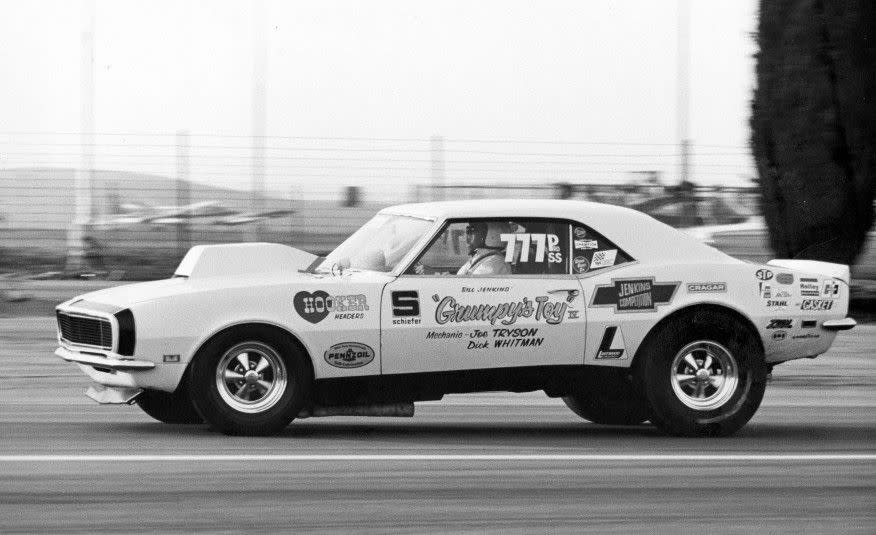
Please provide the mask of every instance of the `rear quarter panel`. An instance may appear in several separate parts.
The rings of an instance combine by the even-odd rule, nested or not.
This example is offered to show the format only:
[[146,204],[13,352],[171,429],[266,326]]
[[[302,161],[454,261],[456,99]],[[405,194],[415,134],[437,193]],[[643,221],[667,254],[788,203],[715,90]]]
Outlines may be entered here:
[[[824,299],[831,304],[827,310],[801,310],[814,299],[823,304],[822,296],[801,295],[801,279],[815,278],[820,292],[834,280],[730,259],[727,263],[635,264],[585,276],[580,278],[587,300],[587,334],[584,360],[586,364],[619,367],[629,367],[644,338],[658,322],[674,312],[700,304],[713,304],[733,309],[748,319],[756,329],[763,345],[767,362],[773,363],[820,354],[829,348],[836,334],[820,328],[822,321],[845,317],[848,305],[848,286],[837,280],[839,288],[835,295]],[[647,297],[637,302],[636,290],[649,294],[642,282],[650,283],[650,307]],[[761,270],[771,271],[769,279],[760,279],[767,276]]]

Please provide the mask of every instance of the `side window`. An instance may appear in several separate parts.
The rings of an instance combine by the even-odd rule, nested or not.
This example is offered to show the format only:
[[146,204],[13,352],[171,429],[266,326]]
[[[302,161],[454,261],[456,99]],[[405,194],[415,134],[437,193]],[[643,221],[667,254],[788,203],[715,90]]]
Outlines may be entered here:
[[534,219],[478,219],[451,221],[406,273],[410,275],[423,275],[438,274],[468,276],[530,274],[569,274],[569,224],[563,221]]
[[633,259],[611,242],[598,233],[586,226],[576,223],[572,230],[572,272],[576,274],[582,274],[613,266],[631,262]]

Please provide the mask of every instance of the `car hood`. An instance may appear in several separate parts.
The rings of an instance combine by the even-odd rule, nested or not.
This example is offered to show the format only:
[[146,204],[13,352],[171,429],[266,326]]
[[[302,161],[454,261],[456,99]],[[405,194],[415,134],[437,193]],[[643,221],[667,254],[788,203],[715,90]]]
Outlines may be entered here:
[[155,281],[131,284],[104,289],[79,296],[65,303],[69,305],[81,300],[124,308],[139,303],[194,293],[222,292],[235,288],[265,288],[301,285],[309,288],[339,284],[385,282],[392,279],[388,274],[364,271],[347,271],[342,274],[315,273],[303,271],[318,257],[306,252],[279,244],[234,244],[229,245],[193,247],[180,263],[173,278]]
[[296,271],[286,271],[267,274],[257,274],[228,277],[215,277],[199,279],[189,279],[182,277],[124,285],[105,289],[78,296],[62,305],[73,304],[81,300],[122,308],[129,307],[139,303],[198,293],[224,292],[236,288],[260,288],[295,287],[300,285],[303,290],[338,285],[342,285],[348,288],[352,285],[389,282],[393,278],[387,274],[371,272],[346,272],[341,276],[322,273],[303,273]]

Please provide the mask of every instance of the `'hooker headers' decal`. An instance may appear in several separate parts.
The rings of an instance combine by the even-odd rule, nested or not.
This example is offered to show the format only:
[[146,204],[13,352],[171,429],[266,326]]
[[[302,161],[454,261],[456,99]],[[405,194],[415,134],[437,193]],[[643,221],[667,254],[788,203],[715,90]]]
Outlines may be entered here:
[[309,322],[316,324],[323,320],[331,313],[335,312],[335,319],[360,319],[364,317],[363,311],[369,310],[366,298],[364,294],[331,296],[323,290],[312,292],[303,291],[296,293],[293,299],[294,308],[302,318]]
[[657,306],[670,303],[680,283],[676,282],[656,283],[654,278],[638,279],[612,279],[612,285],[600,285],[596,287],[590,304],[591,307],[614,307],[616,312],[655,311]]

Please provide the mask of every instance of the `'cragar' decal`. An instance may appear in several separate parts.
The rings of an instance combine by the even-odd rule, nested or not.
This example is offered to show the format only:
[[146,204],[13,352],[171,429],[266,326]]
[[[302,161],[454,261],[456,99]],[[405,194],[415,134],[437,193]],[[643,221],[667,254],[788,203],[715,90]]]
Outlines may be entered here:
[[[519,262],[539,262],[560,263],[564,261],[559,246],[560,240],[558,236],[554,234],[524,233],[509,233],[500,235],[501,241],[506,242],[506,247],[505,262],[514,262],[518,242],[521,244]],[[536,246],[534,255],[534,259],[530,259],[530,246],[534,242]]]
[[302,318],[309,322],[316,324],[323,320],[331,313],[335,312],[335,319],[360,319],[364,316],[363,311],[369,310],[367,303],[366,296],[361,294],[332,296],[321,290],[313,292],[302,291],[295,294],[293,301],[294,308]]
[[670,304],[680,282],[656,283],[652,277],[646,279],[612,279],[612,285],[600,285],[596,287],[590,304],[591,307],[614,307],[615,312],[625,312],[654,311],[658,305]]
[[617,326],[612,326],[606,328],[601,342],[597,352],[596,359],[621,359],[625,358],[625,343],[622,332]]
[[698,283],[687,283],[687,293],[717,293],[726,292],[728,286],[723,282],[702,282]]
[[342,368],[355,368],[364,366],[373,361],[375,357],[373,349],[364,344],[353,342],[344,342],[332,346],[324,353],[324,358],[327,363],[335,367]]

